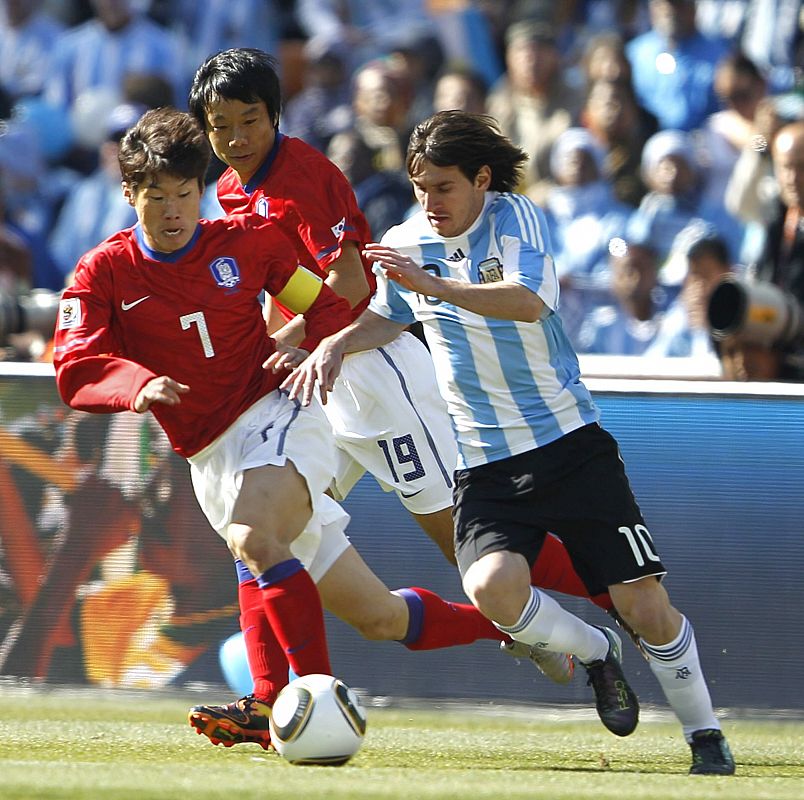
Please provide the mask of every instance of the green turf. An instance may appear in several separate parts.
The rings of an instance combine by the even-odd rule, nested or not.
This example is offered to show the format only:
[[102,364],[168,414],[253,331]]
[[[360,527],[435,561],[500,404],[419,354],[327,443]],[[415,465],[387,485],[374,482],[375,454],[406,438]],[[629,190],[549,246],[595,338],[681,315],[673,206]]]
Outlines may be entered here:
[[548,721],[543,714],[503,716],[442,710],[436,712],[370,709],[368,734],[364,746],[352,762],[341,768],[293,767],[253,744],[229,749],[214,747],[185,724],[188,701],[158,697],[0,691],[0,799],[5,800],[195,800],[199,798],[224,798],[370,800],[509,800],[671,800],[800,800],[804,795],[804,722],[727,720],[725,725],[738,765],[737,777],[688,777],[689,755],[676,723],[644,721],[633,736],[619,740],[593,721],[563,722]]

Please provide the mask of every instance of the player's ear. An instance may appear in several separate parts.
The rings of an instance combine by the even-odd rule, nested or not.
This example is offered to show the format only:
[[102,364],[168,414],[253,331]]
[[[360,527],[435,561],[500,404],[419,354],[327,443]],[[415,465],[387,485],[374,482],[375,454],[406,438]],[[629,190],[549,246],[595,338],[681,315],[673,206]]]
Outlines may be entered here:
[[474,186],[479,189],[488,190],[491,183],[491,176],[492,178],[491,168],[487,165],[483,165],[479,169],[475,177]]
[[128,204],[134,207],[135,204],[133,187],[128,182],[124,181],[121,184],[123,195]]

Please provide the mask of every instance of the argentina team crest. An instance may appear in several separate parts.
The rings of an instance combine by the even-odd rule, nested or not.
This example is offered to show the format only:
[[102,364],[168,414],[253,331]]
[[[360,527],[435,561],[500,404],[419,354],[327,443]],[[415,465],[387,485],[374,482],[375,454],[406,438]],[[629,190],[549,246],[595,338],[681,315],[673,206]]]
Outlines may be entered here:
[[209,264],[209,268],[218,286],[229,289],[234,288],[241,280],[239,268],[234,258],[230,257],[220,257]]
[[478,264],[479,282],[483,284],[487,283],[503,281],[503,271],[501,263],[496,257],[492,257],[483,261]]

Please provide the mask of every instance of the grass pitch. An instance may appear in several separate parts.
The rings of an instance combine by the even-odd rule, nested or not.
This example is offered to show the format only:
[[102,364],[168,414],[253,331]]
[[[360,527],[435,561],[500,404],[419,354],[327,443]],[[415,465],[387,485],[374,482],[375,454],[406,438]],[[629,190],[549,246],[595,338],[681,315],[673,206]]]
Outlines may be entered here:
[[644,720],[633,736],[621,740],[605,731],[596,720],[558,722],[538,709],[506,715],[490,706],[467,711],[444,706],[429,710],[369,709],[368,734],[360,753],[344,768],[294,767],[255,745],[216,749],[186,724],[187,707],[199,699],[149,694],[101,694],[86,692],[0,690],[0,799],[15,800],[196,800],[200,798],[376,800],[627,800],[800,800],[804,795],[804,722],[726,720],[724,725],[738,764],[736,777],[688,776],[689,754],[676,722]]

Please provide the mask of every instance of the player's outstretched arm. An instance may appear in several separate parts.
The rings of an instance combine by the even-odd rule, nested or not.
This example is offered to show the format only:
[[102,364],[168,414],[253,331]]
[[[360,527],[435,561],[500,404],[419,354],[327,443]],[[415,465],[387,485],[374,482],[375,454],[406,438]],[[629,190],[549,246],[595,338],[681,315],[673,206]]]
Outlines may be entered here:
[[167,376],[159,376],[146,383],[136,396],[133,409],[138,413],[143,413],[149,409],[153,403],[161,403],[171,406],[178,405],[181,401],[181,395],[190,391],[190,387]]
[[339,374],[344,355],[380,347],[394,340],[404,331],[406,327],[366,309],[356,321],[342,330],[322,340],[308,358],[293,370],[280,387],[289,392],[291,399],[298,398],[303,405],[309,405],[317,384],[322,403],[326,403],[327,394],[332,391],[336,379]]
[[370,243],[364,247],[364,255],[382,268],[386,276],[406,289],[428,297],[434,297],[480,315],[500,319],[528,322],[534,322],[540,319],[545,307],[543,302],[536,293],[522,285],[506,280],[479,285],[444,277],[439,277],[422,268],[409,257],[392,248],[382,244]]

